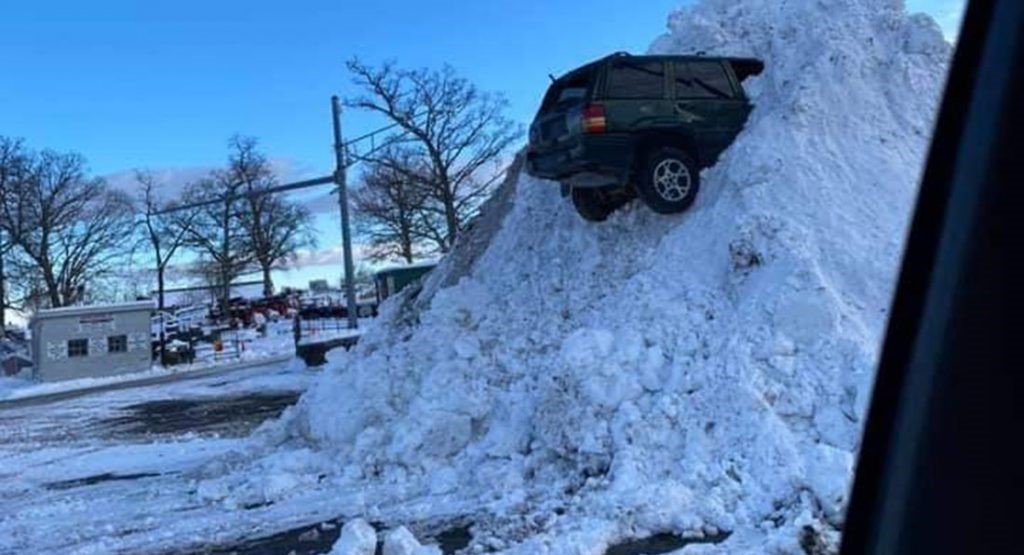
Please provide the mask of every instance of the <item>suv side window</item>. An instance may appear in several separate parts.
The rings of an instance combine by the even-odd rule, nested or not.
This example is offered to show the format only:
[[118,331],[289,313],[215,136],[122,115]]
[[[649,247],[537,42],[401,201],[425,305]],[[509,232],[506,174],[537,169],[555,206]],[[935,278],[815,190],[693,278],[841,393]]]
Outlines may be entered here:
[[716,61],[697,61],[693,62],[675,62],[675,93],[677,98],[734,98],[734,92],[730,81],[721,63]]
[[621,60],[614,63],[608,72],[605,95],[609,99],[659,99],[664,98],[665,84],[664,85],[665,73],[663,61],[633,61]]

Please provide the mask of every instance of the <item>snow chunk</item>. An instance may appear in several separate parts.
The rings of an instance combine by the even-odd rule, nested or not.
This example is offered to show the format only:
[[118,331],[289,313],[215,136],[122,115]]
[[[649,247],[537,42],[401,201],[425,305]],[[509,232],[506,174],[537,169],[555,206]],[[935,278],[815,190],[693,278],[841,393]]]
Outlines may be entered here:
[[375,530],[365,520],[357,518],[346,522],[342,528],[339,538],[332,547],[330,555],[373,555],[377,545],[377,536]]
[[413,535],[406,527],[402,526],[390,531],[385,535],[383,547],[383,555],[441,555],[441,550],[435,546],[424,546],[419,543]]

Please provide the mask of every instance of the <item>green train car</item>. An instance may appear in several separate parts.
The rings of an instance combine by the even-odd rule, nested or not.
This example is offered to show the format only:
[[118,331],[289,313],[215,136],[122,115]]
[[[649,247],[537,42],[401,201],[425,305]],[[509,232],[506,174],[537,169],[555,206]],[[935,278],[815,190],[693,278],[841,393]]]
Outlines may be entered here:
[[406,286],[416,281],[436,267],[436,263],[420,263],[404,266],[392,267],[376,272],[374,278],[376,288],[377,302],[380,303],[389,297],[397,293]]

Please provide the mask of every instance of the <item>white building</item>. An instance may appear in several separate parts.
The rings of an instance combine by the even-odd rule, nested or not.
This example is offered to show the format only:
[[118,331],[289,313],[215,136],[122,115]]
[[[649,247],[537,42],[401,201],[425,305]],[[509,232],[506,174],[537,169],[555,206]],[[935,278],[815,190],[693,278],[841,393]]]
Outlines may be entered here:
[[151,317],[154,307],[151,301],[120,304],[68,307],[38,311],[30,322],[33,366],[33,376],[40,381],[51,381],[108,376],[146,370],[151,367],[152,349],[150,335]]

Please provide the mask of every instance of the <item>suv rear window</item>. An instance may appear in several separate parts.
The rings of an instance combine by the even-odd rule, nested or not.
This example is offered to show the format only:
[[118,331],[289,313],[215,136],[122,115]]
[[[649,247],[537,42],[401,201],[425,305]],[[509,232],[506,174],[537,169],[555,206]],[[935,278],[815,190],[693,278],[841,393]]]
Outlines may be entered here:
[[734,98],[734,93],[729,79],[722,64],[716,61],[700,61],[696,62],[675,62],[675,92],[677,98]]
[[660,61],[651,61],[639,62],[622,60],[613,64],[608,73],[605,97],[616,99],[664,98],[664,64]]
[[574,103],[586,100],[591,88],[593,70],[584,70],[564,77],[551,85],[544,98],[540,109],[541,113],[564,103]]

